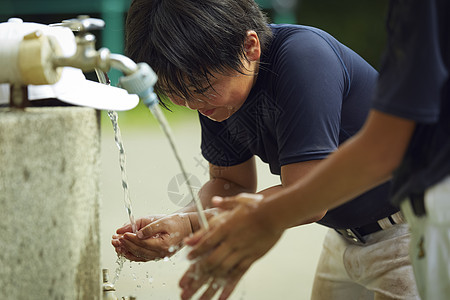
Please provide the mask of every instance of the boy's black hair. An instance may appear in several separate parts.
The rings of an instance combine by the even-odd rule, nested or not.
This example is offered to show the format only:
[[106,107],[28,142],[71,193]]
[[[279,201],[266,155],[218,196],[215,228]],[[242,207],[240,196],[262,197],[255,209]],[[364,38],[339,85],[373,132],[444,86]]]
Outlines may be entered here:
[[210,86],[211,73],[225,74],[231,70],[242,72],[242,59],[246,59],[244,45],[248,30],[254,30],[258,35],[262,51],[269,42],[272,35],[267,19],[254,0],[133,0],[129,9],[126,22],[126,31],[125,54],[135,61],[148,63],[158,75],[158,81],[155,86],[155,91],[160,95],[174,94],[187,100],[191,99],[194,93],[200,93]]

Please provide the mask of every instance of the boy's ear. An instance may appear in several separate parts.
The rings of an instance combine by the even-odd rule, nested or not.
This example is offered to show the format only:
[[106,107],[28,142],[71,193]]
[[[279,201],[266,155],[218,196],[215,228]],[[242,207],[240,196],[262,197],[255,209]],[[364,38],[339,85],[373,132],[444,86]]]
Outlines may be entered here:
[[255,61],[259,60],[261,54],[261,50],[259,38],[256,32],[252,30],[248,30],[250,31],[247,31],[247,35],[246,39],[244,43],[244,47],[247,59],[250,61]]

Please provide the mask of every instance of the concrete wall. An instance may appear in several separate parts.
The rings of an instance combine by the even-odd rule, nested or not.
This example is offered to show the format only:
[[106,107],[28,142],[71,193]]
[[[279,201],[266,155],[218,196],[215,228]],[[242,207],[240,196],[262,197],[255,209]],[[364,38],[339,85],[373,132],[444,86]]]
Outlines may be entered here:
[[47,107],[45,108],[28,108],[24,111],[11,111],[7,109],[0,109],[0,231],[0,299],[99,299],[101,294],[99,236],[99,130],[98,115],[94,109],[75,107]]

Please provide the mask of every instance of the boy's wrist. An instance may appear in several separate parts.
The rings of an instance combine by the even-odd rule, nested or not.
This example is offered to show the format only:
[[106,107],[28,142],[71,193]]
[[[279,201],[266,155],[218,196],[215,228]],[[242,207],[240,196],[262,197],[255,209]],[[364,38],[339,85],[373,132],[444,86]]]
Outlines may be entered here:
[[[193,233],[199,229],[200,229],[200,226],[197,212],[190,212],[188,213],[187,213],[189,220],[191,224],[191,228],[192,232]],[[218,208],[210,208],[212,209],[208,209],[204,210],[205,215],[208,221],[211,217],[212,217],[218,214],[219,210]]]
[[188,219],[190,223],[191,233],[191,234],[195,232],[194,227],[193,217],[193,213],[187,213]]

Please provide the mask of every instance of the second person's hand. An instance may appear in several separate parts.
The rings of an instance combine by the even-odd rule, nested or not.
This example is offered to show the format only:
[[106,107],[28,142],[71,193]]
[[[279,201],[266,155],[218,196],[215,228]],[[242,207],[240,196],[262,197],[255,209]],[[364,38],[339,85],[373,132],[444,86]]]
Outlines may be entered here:
[[214,205],[222,209],[228,210],[210,219],[209,230],[201,229],[192,236],[185,240],[186,244],[192,246],[192,250],[188,254],[188,259],[198,260],[189,268],[180,281],[180,286],[182,290],[182,299],[189,299],[204,285],[209,286],[200,299],[211,299],[219,289],[223,287],[220,299],[227,299],[236,286],[240,279],[253,263],[271,249],[281,236],[284,230],[273,228],[266,221],[265,215],[258,208],[263,195],[242,193],[234,197],[222,198],[217,198],[213,200]]

